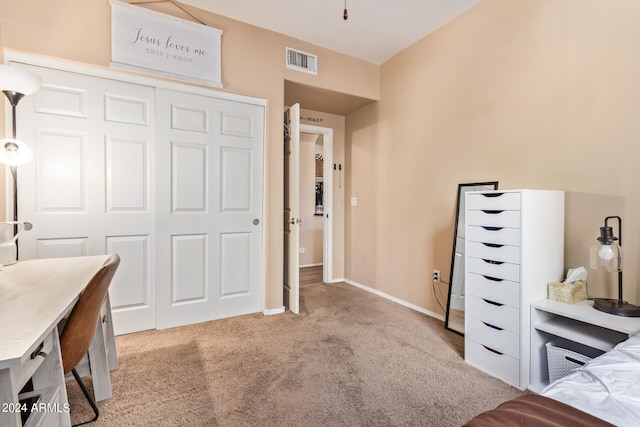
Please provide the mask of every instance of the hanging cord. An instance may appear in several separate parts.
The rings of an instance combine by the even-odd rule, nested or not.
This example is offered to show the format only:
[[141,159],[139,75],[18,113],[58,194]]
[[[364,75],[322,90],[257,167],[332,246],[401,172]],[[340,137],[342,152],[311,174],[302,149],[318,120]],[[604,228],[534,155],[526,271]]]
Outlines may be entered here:
[[438,298],[438,294],[436,291],[436,283],[442,283],[449,285],[449,283],[441,280],[438,282],[434,279],[432,281],[432,286],[435,298],[437,303],[443,312],[445,312],[445,309],[442,302],[440,300],[441,297],[444,301],[444,295],[443,297],[442,292],[441,288],[439,291],[440,295],[440,298]]

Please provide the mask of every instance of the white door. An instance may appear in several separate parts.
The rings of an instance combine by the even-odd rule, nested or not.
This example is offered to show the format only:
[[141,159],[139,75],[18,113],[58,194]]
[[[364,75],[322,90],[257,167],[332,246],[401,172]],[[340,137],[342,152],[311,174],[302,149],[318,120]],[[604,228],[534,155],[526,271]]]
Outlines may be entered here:
[[19,220],[33,223],[33,229],[22,234],[19,240],[21,259],[60,257],[119,253],[122,261],[109,290],[115,330],[118,334],[155,328],[153,276],[153,226],[151,176],[152,168],[154,121],[154,88],[41,67],[13,64],[32,71],[43,78],[42,90],[23,99],[18,106],[17,123],[18,137],[30,145],[33,152],[32,161],[18,168]]
[[299,314],[299,235],[300,231],[299,204],[299,159],[300,137],[300,104],[295,104],[284,112],[284,186],[284,261],[283,284],[283,296],[285,308],[291,310],[294,314]]
[[156,238],[157,256],[157,328],[164,328],[261,311],[263,271],[262,263],[263,195],[262,189],[264,130],[264,107],[233,101],[222,100],[204,96],[158,89],[156,93],[157,131],[157,171],[156,178],[157,200]]

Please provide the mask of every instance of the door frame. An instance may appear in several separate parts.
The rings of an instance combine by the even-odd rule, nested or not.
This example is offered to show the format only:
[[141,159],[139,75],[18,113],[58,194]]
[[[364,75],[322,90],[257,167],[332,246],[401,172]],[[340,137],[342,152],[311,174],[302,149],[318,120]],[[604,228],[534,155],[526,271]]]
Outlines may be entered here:
[[323,240],[323,283],[329,283],[333,281],[333,215],[333,156],[333,128],[322,127],[300,123],[300,132],[322,135],[323,139],[323,153],[324,158],[323,165],[323,181],[324,209]]
[[[4,54],[4,64],[15,62],[55,69],[61,71],[72,72],[94,77],[99,77],[129,83],[176,91],[217,98],[224,100],[236,101],[264,107],[265,123],[262,134],[263,140],[263,169],[261,190],[263,194],[262,215],[263,220],[267,218],[267,179],[268,175],[267,148],[267,130],[268,126],[267,115],[267,99],[252,97],[196,86],[192,86],[186,83],[176,82],[132,74],[124,71],[98,67],[88,64],[82,64],[51,58],[46,58],[5,49]],[[266,306],[267,291],[266,272],[267,240],[267,227],[265,223],[262,229],[262,254],[259,267],[262,297],[262,313],[267,313]],[[5,210],[7,217],[11,217],[13,210],[12,198],[6,196],[12,192],[11,181],[8,177],[9,169],[5,167],[7,176],[5,182]],[[5,110],[5,128],[9,130],[11,123],[10,112]],[[152,265],[151,270],[155,276],[155,255],[151,260]],[[155,207],[155,197],[152,197],[152,203]],[[151,187],[155,189],[155,183],[152,183]]]

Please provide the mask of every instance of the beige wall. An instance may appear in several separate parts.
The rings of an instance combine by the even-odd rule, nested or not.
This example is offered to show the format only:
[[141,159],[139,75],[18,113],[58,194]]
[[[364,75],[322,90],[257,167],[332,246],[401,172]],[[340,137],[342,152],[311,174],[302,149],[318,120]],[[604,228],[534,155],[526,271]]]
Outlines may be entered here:
[[[486,0],[381,66],[380,102],[347,116],[347,162],[350,166],[346,198],[358,196],[358,207],[347,208],[346,274],[349,278],[441,314],[431,289],[432,269],[440,269],[448,282],[457,183],[498,180],[501,188],[552,189],[622,198],[624,207],[601,205],[601,211],[624,218],[625,298],[640,304],[638,264],[640,253],[640,169],[640,125],[640,54],[640,2],[633,0]],[[566,259],[574,260],[589,247],[570,237]],[[583,221],[591,212],[572,206],[566,221]],[[592,220],[587,242],[594,242],[604,218],[599,215]]]
[[[344,263],[334,248],[334,265],[346,277],[440,314],[430,283],[432,269],[440,269],[448,281],[457,183],[498,179],[501,188],[544,188],[623,199],[623,213],[617,205],[613,210],[624,218],[625,286],[627,298],[639,304],[637,260],[640,254],[640,194],[635,189],[640,170],[636,165],[640,152],[638,120],[640,59],[636,51],[640,41],[640,3],[635,0],[486,0],[379,67],[312,46],[297,40],[200,11],[199,16],[224,31],[222,53],[224,90],[267,99],[267,280],[266,309],[279,308],[282,303],[282,114],[284,79],[381,101],[341,118],[346,147],[334,147],[334,163],[343,162],[344,181],[341,195],[335,195],[335,211],[345,210],[345,220],[334,227],[334,234],[344,232]],[[4,48],[107,68],[110,57],[109,1],[63,0],[0,0],[0,45]],[[320,55],[320,75],[316,77],[286,69],[282,63],[285,45]],[[158,10],[185,17],[168,3],[153,4]],[[585,249],[576,244],[567,248],[569,260]],[[583,221],[578,207],[567,220]],[[595,237],[602,220],[591,219]],[[358,205],[345,207],[344,200],[358,198]]]
[[[222,55],[222,77],[225,91],[267,99],[266,184],[267,188],[266,249],[266,309],[276,309],[282,306],[282,288],[283,234],[282,230],[283,182],[283,131],[284,79],[377,100],[379,93],[379,67],[368,63],[351,58],[275,33],[263,30],[213,14],[195,10],[209,25],[223,30]],[[0,0],[0,24],[2,48],[102,67],[108,67],[110,56],[110,9],[108,0],[62,0],[58,1],[38,0]],[[319,56],[319,76],[313,76],[287,69],[284,65],[285,46],[301,49]],[[149,7],[184,18],[189,17],[170,3],[151,3]]]

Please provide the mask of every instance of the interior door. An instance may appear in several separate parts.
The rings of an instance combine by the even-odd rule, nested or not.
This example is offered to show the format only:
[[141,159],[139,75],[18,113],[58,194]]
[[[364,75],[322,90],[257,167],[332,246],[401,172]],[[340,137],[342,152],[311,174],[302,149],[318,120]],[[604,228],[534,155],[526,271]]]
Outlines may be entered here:
[[119,334],[155,328],[155,316],[152,261],[154,255],[150,175],[153,169],[154,89],[150,87],[76,73],[20,64],[13,65],[29,69],[42,77],[43,85],[39,91],[20,101],[17,126],[18,137],[30,145],[34,155],[32,161],[18,168],[19,208],[20,220],[31,222],[34,228],[20,236],[20,259],[65,257],[117,253],[121,255],[121,263],[109,289],[115,333]]
[[294,314],[299,314],[299,234],[301,221],[299,217],[299,159],[300,137],[300,104],[295,104],[285,111],[284,118],[284,212],[284,251],[283,296],[285,308],[291,310]]
[[156,219],[157,253],[157,328],[165,328],[261,311],[263,274],[262,260],[263,164],[264,129],[264,107],[187,93],[158,89],[156,93],[158,126],[157,149],[157,215]]

